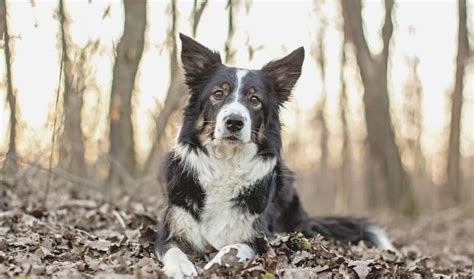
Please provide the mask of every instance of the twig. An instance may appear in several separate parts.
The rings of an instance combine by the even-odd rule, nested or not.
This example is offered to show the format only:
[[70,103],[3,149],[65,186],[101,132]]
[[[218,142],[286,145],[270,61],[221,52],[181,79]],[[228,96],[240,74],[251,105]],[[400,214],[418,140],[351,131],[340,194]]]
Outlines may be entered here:
[[124,231],[126,229],[126,225],[122,217],[119,212],[118,213],[115,209],[113,212],[113,214],[116,218],[122,229],[123,227]]
[[[84,178],[70,173],[64,170],[57,168],[52,169],[50,168],[46,168],[42,166],[38,163],[25,160],[19,157],[13,158],[6,156],[6,159],[11,160],[15,160],[20,163],[34,167],[44,171],[47,171],[51,173],[61,177],[66,180],[77,185],[81,186],[85,186],[89,188],[93,188],[97,191],[100,187],[100,185],[93,182]],[[0,157],[3,157],[5,155],[0,154]]]
[[[61,49],[61,57],[59,73],[58,86],[56,95],[55,106],[54,117],[52,137],[52,142],[50,155],[49,162],[49,169],[48,174],[47,185],[45,194],[43,202],[43,205],[45,208],[47,200],[51,183],[52,173],[52,169],[54,150],[56,138],[57,113],[58,108],[62,77],[64,61],[66,53],[64,49]],[[59,0],[59,5],[60,5],[59,9],[60,17],[63,17],[64,15],[62,12],[63,6],[62,8],[63,2]],[[63,18],[61,18],[60,22],[63,23]]]
[[64,60],[65,55],[64,50],[62,50],[60,66],[58,83],[58,87],[56,97],[55,106],[53,128],[52,136],[51,138],[52,142],[49,160],[48,172],[47,185],[45,195],[43,201],[43,206],[46,206],[46,204],[48,196],[51,183],[52,173],[53,158],[56,138],[57,114],[57,110],[59,102],[59,99],[61,84]]

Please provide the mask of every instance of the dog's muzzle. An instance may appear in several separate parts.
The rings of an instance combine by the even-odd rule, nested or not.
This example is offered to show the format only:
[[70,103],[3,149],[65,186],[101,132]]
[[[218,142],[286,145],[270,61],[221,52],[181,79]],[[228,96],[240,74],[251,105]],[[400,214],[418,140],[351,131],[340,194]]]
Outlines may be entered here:
[[218,115],[217,114],[215,133],[215,138],[221,140],[228,140],[232,142],[241,142],[246,143],[250,142],[251,136],[250,137],[251,131],[250,115],[247,109],[242,104],[236,103],[232,103],[222,108]]

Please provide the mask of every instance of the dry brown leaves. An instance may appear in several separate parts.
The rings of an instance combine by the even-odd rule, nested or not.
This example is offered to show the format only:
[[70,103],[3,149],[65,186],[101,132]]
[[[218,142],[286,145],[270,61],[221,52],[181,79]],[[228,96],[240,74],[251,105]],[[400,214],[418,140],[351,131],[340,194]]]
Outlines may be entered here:
[[[158,213],[140,203],[130,203],[118,205],[92,198],[80,199],[63,196],[46,208],[42,208],[33,193],[18,195],[9,190],[4,190],[1,196],[2,212],[0,212],[0,276],[31,276],[35,275],[72,278],[88,276],[111,277],[163,277],[160,269],[161,265],[152,252],[152,241],[156,226]],[[382,251],[373,247],[367,247],[363,242],[353,246],[342,245],[319,237],[308,239],[297,233],[278,237],[268,241],[269,247],[268,252],[245,263],[237,263],[238,259],[231,252],[225,259],[225,266],[216,266],[210,271],[204,272],[201,268],[212,254],[193,258],[202,276],[209,277],[222,276],[226,277],[301,278],[325,278],[436,277],[451,276],[472,277],[472,266],[474,251],[465,249],[465,255],[435,253],[431,256],[422,252],[417,246],[406,244],[397,252]],[[458,235],[460,242],[468,242],[473,240],[468,236]],[[468,225],[471,229],[474,225],[474,219]],[[469,247],[472,243],[459,243]],[[425,232],[419,232],[421,238]]]

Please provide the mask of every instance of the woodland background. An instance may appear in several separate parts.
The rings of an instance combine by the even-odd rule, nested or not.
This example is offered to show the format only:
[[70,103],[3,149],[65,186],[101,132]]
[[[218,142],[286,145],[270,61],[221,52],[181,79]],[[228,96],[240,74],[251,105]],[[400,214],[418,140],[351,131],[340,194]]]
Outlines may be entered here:
[[[323,1],[196,1],[42,1],[0,0],[0,95],[3,103],[0,107],[0,146],[2,207],[7,213],[19,207],[29,212],[51,210],[74,201],[99,201],[117,205],[139,204],[148,209],[157,221],[163,205],[160,162],[173,143],[180,121],[180,110],[188,98],[180,67],[178,31],[192,36],[205,45],[220,51],[224,61],[230,65],[257,68],[303,44],[307,54],[301,79],[283,113],[284,129],[284,155],[290,167],[296,171],[299,191],[307,208],[314,215],[340,214],[369,216],[396,230],[399,219],[411,228],[423,220],[446,219],[472,225],[474,216],[474,63],[472,46],[474,34],[473,1]],[[463,252],[472,261],[474,246],[472,240]]]

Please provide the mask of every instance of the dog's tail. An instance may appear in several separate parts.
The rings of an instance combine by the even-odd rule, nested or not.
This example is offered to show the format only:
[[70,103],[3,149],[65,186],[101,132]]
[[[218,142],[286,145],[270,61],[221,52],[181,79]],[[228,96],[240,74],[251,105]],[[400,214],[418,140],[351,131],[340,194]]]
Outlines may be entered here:
[[367,241],[383,249],[392,250],[396,250],[381,227],[362,218],[340,217],[329,217],[311,218],[304,209],[297,192],[293,185],[295,181],[293,172],[283,164],[279,164],[278,169],[277,185],[278,185],[275,203],[277,214],[276,223],[274,227],[277,232],[286,232],[297,231],[302,232],[305,236],[310,237],[318,233],[327,238],[355,244],[362,240]]
[[357,243],[362,240],[369,242],[383,249],[395,251],[395,248],[381,227],[365,219],[345,217],[322,217],[320,218],[308,218],[304,220],[297,226],[296,231],[301,231],[305,236],[310,237],[318,233],[324,236],[324,237],[350,243]]

